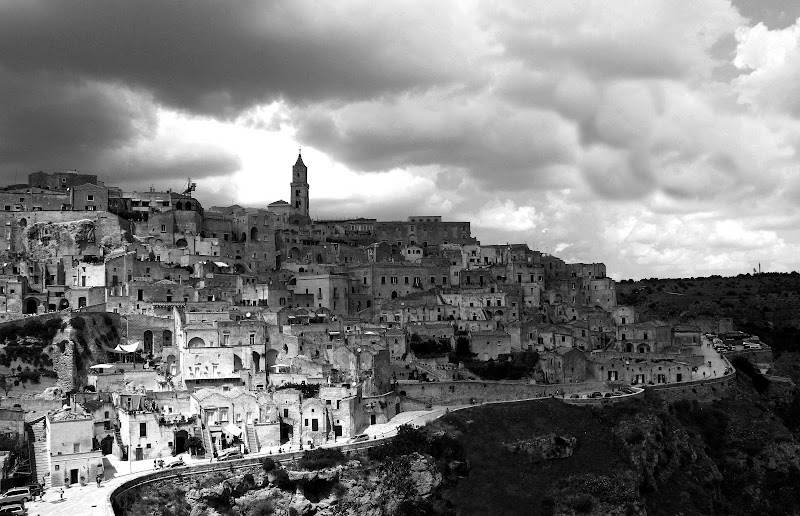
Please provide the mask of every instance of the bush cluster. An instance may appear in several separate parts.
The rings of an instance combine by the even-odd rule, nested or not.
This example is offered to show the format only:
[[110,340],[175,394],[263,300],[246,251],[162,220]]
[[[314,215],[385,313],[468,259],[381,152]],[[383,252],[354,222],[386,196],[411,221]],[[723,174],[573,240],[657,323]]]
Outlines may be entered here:
[[438,460],[461,460],[464,454],[462,445],[454,438],[444,433],[435,433],[428,430],[415,428],[408,425],[403,425],[398,428],[397,436],[383,445],[367,449],[368,457],[373,460],[385,460],[395,458],[415,452],[428,455]]
[[345,462],[347,459],[339,448],[333,448],[327,449],[321,448],[319,449],[309,450],[305,452],[298,462],[298,466],[302,469],[309,470],[319,470],[329,468]]

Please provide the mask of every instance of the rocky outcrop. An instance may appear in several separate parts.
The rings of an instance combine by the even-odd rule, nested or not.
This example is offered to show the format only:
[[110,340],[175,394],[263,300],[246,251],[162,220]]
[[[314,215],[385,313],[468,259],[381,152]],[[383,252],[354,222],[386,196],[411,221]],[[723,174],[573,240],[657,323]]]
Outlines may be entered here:
[[577,444],[577,438],[567,435],[561,435],[550,434],[536,437],[531,439],[521,440],[502,445],[508,451],[514,453],[525,453],[530,455],[532,461],[537,462],[541,460],[561,459],[571,457]]

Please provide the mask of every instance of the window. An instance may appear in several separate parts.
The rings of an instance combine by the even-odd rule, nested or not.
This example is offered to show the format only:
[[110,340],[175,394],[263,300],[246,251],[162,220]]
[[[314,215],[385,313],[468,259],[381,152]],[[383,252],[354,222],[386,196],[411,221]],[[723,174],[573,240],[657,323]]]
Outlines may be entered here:
[[284,418],[288,418],[289,416],[289,411],[288,409],[284,409],[283,412],[283,416]]
[[226,423],[229,421],[228,418],[228,408],[220,408],[219,413],[220,423]]
[[146,437],[147,435],[147,427],[146,423],[140,423],[139,427],[139,431],[140,437]]
[[392,276],[391,279],[391,284],[397,284],[398,282],[398,277],[394,276]]
[[305,418],[307,419],[304,419],[304,426],[309,426],[309,419]]
[[81,447],[79,442],[77,443],[73,443],[73,453],[80,453],[80,449]]
[[87,195],[87,201],[94,201],[94,195]]
[[318,419],[314,418],[316,419],[312,419],[312,431],[318,431],[319,429],[318,423]]
[[387,277],[383,276],[381,278],[381,284],[386,284],[386,278]]
[[162,224],[160,230],[161,233],[166,233],[167,229],[166,225]]

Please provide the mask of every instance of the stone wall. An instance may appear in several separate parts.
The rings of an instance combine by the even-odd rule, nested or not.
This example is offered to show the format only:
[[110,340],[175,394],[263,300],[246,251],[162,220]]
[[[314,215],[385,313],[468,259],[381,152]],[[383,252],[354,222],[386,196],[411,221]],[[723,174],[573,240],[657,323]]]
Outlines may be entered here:
[[[72,391],[75,387],[77,374],[74,353],[74,343],[70,340],[65,339],[64,350],[62,353],[58,344],[52,346],[55,348],[52,354],[53,368],[58,377],[57,386],[64,392]],[[61,342],[56,335],[54,342]]]
[[519,382],[447,381],[443,382],[401,382],[397,384],[396,390],[408,397],[423,403],[427,402],[436,405],[453,405],[484,402],[517,400],[595,390],[603,384],[599,382],[586,382],[570,384],[534,384]]
[[680,399],[695,399],[699,401],[710,401],[725,398],[733,391],[736,381],[736,372],[732,372],[727,375],[718,378],[703,380],[699,380],[674,384],[647,386],[646,389],[656,392],[661,397],[670,402],[676,401]]

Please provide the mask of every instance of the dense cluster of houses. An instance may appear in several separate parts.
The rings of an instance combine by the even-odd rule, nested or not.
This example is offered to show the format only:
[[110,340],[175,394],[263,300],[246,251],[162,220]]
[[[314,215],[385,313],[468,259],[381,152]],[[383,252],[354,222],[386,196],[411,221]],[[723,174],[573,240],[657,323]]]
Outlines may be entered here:
[[[0,248],[4,256],[0,273],[0,322],[59,314],[109,318],[120,330],[119,342],[106,348],[107,362],[91,365],[85,379],[58,380],[71,393],[64,407],[25,414],[35,447],[31,468],[48,486],[92,480],[102,466],[103,453],[130,460],[152,460],[189,451],[211,454],[234,448],[246,453],[288,444],[311,446],[355,436],[371,425],[384,423],[402,410],[397,381],[475,380],[464,361],[509,361],[515,352],[539,352],[539,369],[533,381],[562,384],[588,381],[658,384],[689,381],[702,363],[702,326],[675,326],[656,321],[640,322],[633,308],[617,305],[615,285],[602,263],[569,263],[521,244],[483,245],[471,235],[469,222],[443,222],[439,216],[412,216],[404,221],[381,222],[374,219],[314,220],[309,216],[308,170],[300,156],[292,168],[289,202],[279,200],[262,209],[235,206],[204,208],[192,195],[192,183],[183,192],[127,191],[105,185],[94,176],[75,172],[30,174],[29,183],[0,189]],[[429,339],[455,350],[466,341],[469,353],[432,356],[415,354],[415,343]]]

